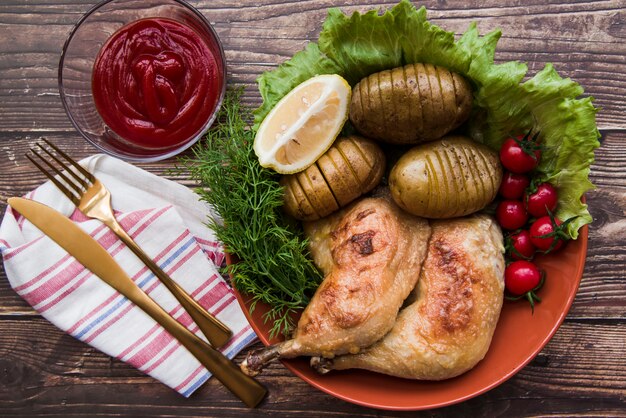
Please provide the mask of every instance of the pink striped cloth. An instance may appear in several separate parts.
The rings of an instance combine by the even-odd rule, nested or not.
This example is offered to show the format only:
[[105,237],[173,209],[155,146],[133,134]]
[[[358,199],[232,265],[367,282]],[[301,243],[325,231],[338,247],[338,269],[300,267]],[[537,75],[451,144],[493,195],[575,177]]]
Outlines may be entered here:
[[[0,227],[0,246],[8,279],[13,289],[44,317],[62,330],[113,357],[120,359],[188,397],[211,376],[209,372],[165,330],[137,307],[90,272],[17,213],[8,208]],[[81,161],[111,191],[114,210],[121,225],[147,254],[204,307],[231,328],[234,336],[221,351],[230,359],[256,338],[229,285],[220,275],[216,267],[224,263],[224,253],[212,232],[205,224],[208,216],[215,216],[209,207],[199,201],[197,195],[184,186],[158,177],[136,167],[109,156],[96,155]],[[67,216],[98,241],[116,260],[133,280],[171,315],[200,337],[206,340],[187,314],[169,292],[130,250],[101,222],[88,219],[48,181],[25,196],[51,206]]]

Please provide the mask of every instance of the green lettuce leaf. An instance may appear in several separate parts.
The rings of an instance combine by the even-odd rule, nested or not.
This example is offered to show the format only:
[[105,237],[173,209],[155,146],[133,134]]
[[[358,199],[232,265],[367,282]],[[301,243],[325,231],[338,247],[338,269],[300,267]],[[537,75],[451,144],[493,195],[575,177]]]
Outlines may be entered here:
[[395,6],[382,14],[374,10],[363,14],[355,13],[347,17],[338,8],[329,10],[317,43],[309,43],[306,48],[274,70],[262,74],[258,80],[263,103],[255,112],[255,127],[259,124],[275,104],[292,89],[305,80],[315,75],[335,73],[341,75],[352,85],[369,74],[415,62],[429,63],[445,67],[462,75],[472,84],[474,93],[474,108],[466,132],[475,140],[497,149],[508,136],[524,134],[530,129],[540,132],[545,150],[538,170],[540,177],[556,186],[560,199],[557,215],[560,219],[576,218],[568,224],[568,233],[576,239],[580,227],[593,221],[586,207],[581,201],[583,194],[594,187],[588,177],[595,150],[599,145],[595,116],[596,110],[590,97],[578,99],[584,90],[572,80],[561,78],[550,64],[527,81],[527,65],[519,62],[494,63],[496,47],[501,34],[499,29],[480,37],[476,24],[472,23],[464,34],[456,41],[454,34],[428,22],[425,8],[416,9],[408,0],[403,0]]
[[543,154],[538,170],[541,174],[542,179],[555,185],[559,193],[559,204],[556,214],[559,219],[575,218],[568,226],[568,231],[574,239],[580,227],[593,221],[587,209],[587,205],[581,202],[582,194],[594,187],[589,178],[590,166],[594,159],[594,150],[600,145],[598,140],[600,136],[595,123],[596,108],[592,105],[592,98],[575,99],[582,93],[582,88],[570,79],[562,79],[551,65],[547,65],[542,71],[521,86],[524,92],[523,97],[535,126],[542,134]]

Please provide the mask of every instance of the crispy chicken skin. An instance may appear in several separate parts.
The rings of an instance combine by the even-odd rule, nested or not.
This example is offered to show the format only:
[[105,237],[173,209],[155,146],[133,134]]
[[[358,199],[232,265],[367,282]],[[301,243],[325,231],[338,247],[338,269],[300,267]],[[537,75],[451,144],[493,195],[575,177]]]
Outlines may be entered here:
[[383,339],[359,354],[341,356],[331,359],[312,358],[312,366],[322,373],[332,370],[359,368],[410,379],[440,380],[458,376],[475,366],[486,354],[498,320],[503,301],[504,283],[503,276],[504,266],[502,236],[500,229],[491,218],[482,215],[471,217],[432,222],[432,235],[429,243],[427,256],[421,271],[421,276],[413,295],[414,302],[402,310],[393,329]]
[[427,245],[431,230],[426,220],[404,213],[390,200],[382,198],[365,198],[345,210],[321,220],[305,224],[305,232],[310,240],[310,249],[315,262],[325,274],[325,278],[302,315],[292,339],[249,354],[240,367],[249,374],[257,374],[265,363],[275,357],[291,358],[299,356],[318,356],[329,357],[349,353],[355,353],[379,340],[392,329],[403,302],[414,288],[426,253]]

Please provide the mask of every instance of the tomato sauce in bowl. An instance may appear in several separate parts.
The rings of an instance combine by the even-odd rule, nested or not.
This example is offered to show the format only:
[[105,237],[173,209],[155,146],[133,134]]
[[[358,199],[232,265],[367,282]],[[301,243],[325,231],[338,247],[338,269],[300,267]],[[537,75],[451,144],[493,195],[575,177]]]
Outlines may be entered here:
[[207,42],[191,28],[174,20],[163,18],[146,18],[125,25],[114,34],[101,49],[94,64],[92,88],[96,108],[106,124],[120,137],[138,147],[161,150],[179,147],[202,131],[217,105],[224,80],[216,59]]
[[142,162],[159,161],[180,153],[198,141],[215,120],[226,91],[226,62],[220,39],[208,19],[201,13],[183,0],[104,0],[83,15],[74,27],[64,45],[59,63],[58,83],[61,102],[72,124],[87,141],[106,153],[129,161]]

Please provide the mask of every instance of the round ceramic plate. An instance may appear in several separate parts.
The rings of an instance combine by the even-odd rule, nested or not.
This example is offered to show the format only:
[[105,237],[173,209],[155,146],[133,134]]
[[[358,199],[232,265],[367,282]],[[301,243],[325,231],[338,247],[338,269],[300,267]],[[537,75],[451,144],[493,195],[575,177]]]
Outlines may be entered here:
[[[407,380],[361,370],[335,371],[325,375],[319,375],[309,367],[308,358],[282,361],[286,367],[314,387],[349,402],[369,407],[393,410],[419,410],[440,407],[460,402],[484,393],[510,378],[532,360],[542,349],[554,334],[564,319],[573,301],[581,279],[586,256],[588,229],[585,225],[581,230],[577,240],[570,242],[559,253],[535,258],[538,264],[546,270],[547,278],[544,286],[539,292],[542,301],[535,306],[534,315],[526,301],[505,302],[490,348],[485,358],[474,368],[461,376],[440,382]],[[269,337],[269,324],[264,324],[262,316],[268,308],[258,304],[253,314],[249,314],[247,298],[237,294],[238,299],[261,341],[267,345],[280,341]]]

